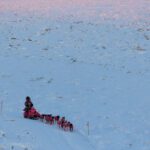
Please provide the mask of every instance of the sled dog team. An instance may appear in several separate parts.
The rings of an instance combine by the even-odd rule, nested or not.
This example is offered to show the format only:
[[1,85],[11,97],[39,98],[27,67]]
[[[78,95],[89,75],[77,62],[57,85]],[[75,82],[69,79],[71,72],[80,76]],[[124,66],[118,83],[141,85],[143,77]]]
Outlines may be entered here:
[[54,116],[51,114],[42,114],[38,113],[34,107],[33,106],[33,102],[32,104],[31,99],[28,95],[26,98],[25,104],[24,115],[25,118],[35,119],[39,119],[43,122],[45,122],[51,125],[56,124],[57,124],[58,127],[64,129],[62,130],[68,131],[68,130],[72,132],[73,130],[73,124],[65,119],[65,117],[55,116]]
[[40,118],[41,120],[45,122],[51,124],[49,125],[57,124],[59,128],[61,128],[65,130],[65,131],[70,130],[68,131],[73,131],[73,124],[70,122],[66,120],[65,121],[65,117],[60,118],[60,116],[53,116],[50,114],[42,114]]

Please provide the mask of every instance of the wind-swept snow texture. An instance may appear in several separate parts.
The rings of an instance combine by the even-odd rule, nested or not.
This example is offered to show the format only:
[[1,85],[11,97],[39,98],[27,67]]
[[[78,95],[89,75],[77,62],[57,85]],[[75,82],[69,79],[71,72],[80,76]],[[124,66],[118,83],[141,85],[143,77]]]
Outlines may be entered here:
[[[150,40],[150,2],[147,0],[104,0],[106,1],[98,0],[43,0],[1,0],[0,3],[0,150],[103,150],[150,150]],[[64,116],[69,120],[74,123],[75,129],[73,133],[63,131],[54,126],[50,126],[39,121],[24,119],[22,115],[22,110],[24,106],[24,101],[26,96],[31,96],[34,105],[40,113],[49,113],[56,115]],[[87,124],[89,121],[89,135]]]

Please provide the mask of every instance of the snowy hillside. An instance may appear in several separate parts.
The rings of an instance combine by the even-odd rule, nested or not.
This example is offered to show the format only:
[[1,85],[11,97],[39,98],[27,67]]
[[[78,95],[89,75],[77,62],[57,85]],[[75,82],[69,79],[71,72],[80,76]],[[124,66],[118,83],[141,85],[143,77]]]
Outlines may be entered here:
[[[54,1],[50,0],[25,0],[1,0],[0,3],[0,150],[105,150],[150,150],[150,144],[150,61],[150,2],[147,0],[129,0],[125,1],[121,0],[108,0],[104,1],[96,0],[58,0]],[[26,96],[31,96],[34,105],[40,113],[50,113],[56,115],[64,116],[69,120],[74,123],[75,129],[73,133],[63,131],[56,126],[51,126],[38,121],[24,119],[22,113]],[[90,127],[89,136],[88,134],[87,125],[88,121]]]

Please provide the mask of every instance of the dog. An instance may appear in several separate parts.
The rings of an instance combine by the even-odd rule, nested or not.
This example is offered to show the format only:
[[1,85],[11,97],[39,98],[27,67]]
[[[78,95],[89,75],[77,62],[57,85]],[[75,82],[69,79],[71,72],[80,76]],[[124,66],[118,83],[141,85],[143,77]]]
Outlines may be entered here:
[[69,129],[72,133],[74,129],[74,127],[72,123],[71,122],[69,125]]
[[59,122],[60,116],[54,116],[54,119],[57,124],[58,120]]
[[65,122],[64,125],[64,130],[68,130],[72,132],[73,130],[73,124],[70,122]]

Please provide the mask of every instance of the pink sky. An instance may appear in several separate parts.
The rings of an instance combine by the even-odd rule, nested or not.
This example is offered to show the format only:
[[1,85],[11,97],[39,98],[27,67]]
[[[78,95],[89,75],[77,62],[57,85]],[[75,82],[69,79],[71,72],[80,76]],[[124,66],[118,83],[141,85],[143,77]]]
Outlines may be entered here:
[[150,4],[149,0],[0,0],[0,11],[3,12],[11,11],[16,12],[38,12],[51,13],[55,13],[59,15],[74,14],[78,16],[82,16],[85,17],[89,16],[106,17],[112,17],[116,18],[127,17],[135,19],[139,18],[142,13],[146,13],[150,12],[148,5],[150,6]]
[[28,11],[34,11],[34,10],[38,11],[42,11],[42,10],[44,11],[51,10],[59,8],[66,8],[71,6],[75,4],[76,5],[80,4],[81,2],[85,4],[89,3],[85,0],[0,0],[0,10],[3,11],[11,10]]

